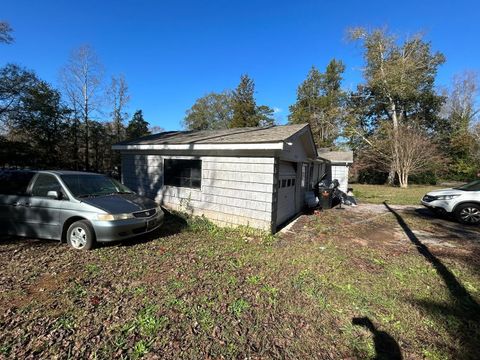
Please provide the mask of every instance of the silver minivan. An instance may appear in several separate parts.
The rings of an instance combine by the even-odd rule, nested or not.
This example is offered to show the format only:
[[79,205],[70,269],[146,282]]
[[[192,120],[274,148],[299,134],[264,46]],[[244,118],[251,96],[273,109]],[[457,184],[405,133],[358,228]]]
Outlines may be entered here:
[[160,227],[163,223],[164,214],[159,205],[152,200],[138,195],[119,182],[106,176],[93,173],[66,171],[43,171],[1,170],[0,175],[0,234],[60,240],[65,241],[75,249],[89,250],[98,242],[108,242],[122,240],[150,232]]

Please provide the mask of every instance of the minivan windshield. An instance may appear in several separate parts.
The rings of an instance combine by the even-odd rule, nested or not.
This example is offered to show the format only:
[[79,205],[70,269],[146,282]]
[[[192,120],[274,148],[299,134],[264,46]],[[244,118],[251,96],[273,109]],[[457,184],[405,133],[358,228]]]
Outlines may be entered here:
[[467,191],[480,191],[480,180],[476,180],[476,181],[471,182],[456,188],[455,189]]
[[60,175],[63,181],[73,195],[78,198],[87,197],[103,196],[117,194],[127,194],[134,193],[128,187],[115,180],[102,175],[96,175],[92,174],[84,175],[68,174],[70,175]]

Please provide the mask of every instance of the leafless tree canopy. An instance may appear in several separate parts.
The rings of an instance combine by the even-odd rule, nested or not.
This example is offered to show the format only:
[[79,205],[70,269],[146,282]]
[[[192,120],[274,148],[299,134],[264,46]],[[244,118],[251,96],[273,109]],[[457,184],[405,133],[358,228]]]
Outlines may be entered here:
[[366,167],[370,166],[385,171],[389,171],[392,167],[398,178],[400,187],[408,187],[408,182],[409,176],[437,169],[445,160],[438,149],[436,145],[424,130],[417,126],[402,124],[395,130],[398,137],[396,144],[391,140],[394,135],[394,129],[392,124],[385,124],[381,130],[374,137],[370,139],[371,146],[367,148],[361,153],[360,158],[361,163]]
[[123,139],[124,134],[122,133],[123,129],[124,122],[128,115],[125,111],[125,108],[130,99],[128,92],[128,86],[123,74],[117,77],[112,75],[109,89],[107,91],[108,100],[112,110],[111,114],[117,143]]
[[[78,117],[82,119],[85,129],[84,133],[85,141],[85,153],[89,154],[89,146],[90,126],[89,121],[91,121],[94,115],[100,108],[102,99],[100,95],[103,73],[103,68],[94,50],[88,45],[84,45],[73,51],[66,65],[61,71],[61,80],[71,106]],[[90,165],[88,154],[85,159],[85,167],[88,171]]]
[[9,23],[4,21],[0,21],[0,43],[4,43],[8,44],[13,43],[14,39],[11,34],[13,31],[13,30],[9,24]]
[[478,75],[472,71],[465,71],[465,72],[455,75],[452,82],[451,90],[445,92],[446,101],[442,109],[441,116],[451,121],[453,126],[453,131],[461,131],[466,130],[471,126],[478,122],[478,117],[480,109],[476,108],[476,98],[478,94]]

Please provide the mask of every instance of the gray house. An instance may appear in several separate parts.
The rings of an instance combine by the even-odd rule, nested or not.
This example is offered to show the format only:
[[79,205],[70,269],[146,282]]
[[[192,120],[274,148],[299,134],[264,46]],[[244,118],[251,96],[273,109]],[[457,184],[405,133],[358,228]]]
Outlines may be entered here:
[[321,149],[317,149],[318,154],[318,158],[326,163],[326,167],[325,170],[327,174],[327,179],[330,180],[337,179],[340,184],[339,189],[346,193],[348,188],[348,180],[349,168],[353,161],[353,151],[330,151],[327,149],[323,149],[319,148]]
[[265,128],[246,128],[205,131],[182,131],[166,132],[115,145],[113,149],[122,152],[122,181],[138,193],[154,199],[165,207],[189,212],[195,215],[202,215],[221,225],[246,225],[274,232],[281,225],[301,211],[304,205],[305,192],[311,189],[325,169],[326,161],[318,158],[310,127],[303,125],[276,126]]

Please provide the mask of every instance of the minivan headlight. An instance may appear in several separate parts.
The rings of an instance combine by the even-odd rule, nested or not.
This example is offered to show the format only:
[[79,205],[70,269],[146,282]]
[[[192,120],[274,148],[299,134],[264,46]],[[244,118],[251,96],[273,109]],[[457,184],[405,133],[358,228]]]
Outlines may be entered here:
[[455,198],[461,195],[459,194],[455,194],[453,195],[443,195],[437,196],[437,200],[450,200]]
[[124,213],[126,214],[97,214],[97,219],[101,221],[109,221],[122,220],[134,218],[133,214],[129,213]]

